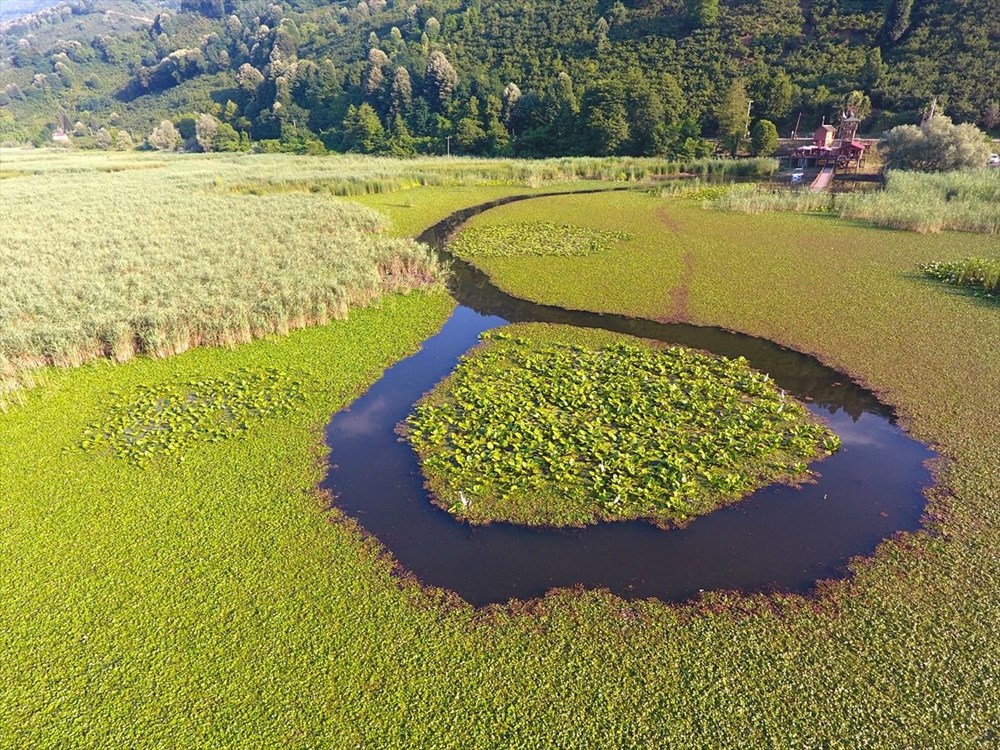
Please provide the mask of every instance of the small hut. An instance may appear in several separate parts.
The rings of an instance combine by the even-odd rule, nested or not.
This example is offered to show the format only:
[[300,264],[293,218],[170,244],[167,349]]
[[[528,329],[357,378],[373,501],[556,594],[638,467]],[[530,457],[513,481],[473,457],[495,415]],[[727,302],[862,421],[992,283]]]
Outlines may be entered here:
[[822,148],[829,148],[832,146],[837,130],[833,125],[823,123],[815,132],[813,142],[815,147]]

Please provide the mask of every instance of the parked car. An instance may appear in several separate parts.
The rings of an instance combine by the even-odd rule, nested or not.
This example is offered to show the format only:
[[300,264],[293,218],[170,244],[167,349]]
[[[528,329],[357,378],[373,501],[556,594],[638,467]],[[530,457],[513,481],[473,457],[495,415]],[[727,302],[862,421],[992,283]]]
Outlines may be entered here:
[[798,168],[793,171],[790,176],[791,183],[799,183],[803,181],[805,177],[804,169]]
[[992,167],[1000,167],[1000,154],[994,153],[990,155],[988,161],[988,165]]

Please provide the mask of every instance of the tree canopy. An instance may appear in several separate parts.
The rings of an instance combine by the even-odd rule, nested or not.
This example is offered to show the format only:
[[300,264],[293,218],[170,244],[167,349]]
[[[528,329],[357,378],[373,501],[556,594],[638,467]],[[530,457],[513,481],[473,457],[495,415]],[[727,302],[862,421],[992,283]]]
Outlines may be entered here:
[[[449,137],[459,153],[549,155],[590,153],[682,155],[706,150],[704,138],[719,137],[729,150],[741,147],[751,120],[764,117],[782,134],[790,131],[801,114],[803,131],[835,118],[850,103],[865,121],[862,132],[878,132],[919,119],[919,108],[936,95],[942,111],[957,120],[999,128],[1000,52],[988,29],[1000,27],[1000,7],[991,0],[893,0],[885,6],[872,0],[825,0],[803,6],[795,0],[650,0],[623,2],[600,0],[457,0],[329,2],[325,0],[185,0],[174,13],[142,0],[90,0],[71,14],[38,14],[7,23],[0,44],[0,141],[43,141],[61,111],[93,132],[130,131],[137,141],[180,111],[208,114],[246,139],[273,141],[277,147],[386,148],[393,133],[405,133],[406,150],[443,154]],[[112,8],[130,18],[108,27],[106,11]],[[377,118],[385,139],[358,135],[376,131]],[[754,100],[748,124],[747,99]]]

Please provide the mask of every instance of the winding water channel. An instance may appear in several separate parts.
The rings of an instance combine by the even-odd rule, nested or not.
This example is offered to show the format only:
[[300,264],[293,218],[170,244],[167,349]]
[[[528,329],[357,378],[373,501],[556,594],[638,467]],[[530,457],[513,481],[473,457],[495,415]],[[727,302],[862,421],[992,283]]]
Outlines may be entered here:
[[[505,198],[461,211],[425,232],[419,239],[438,246],[454,265],[451,290],[459,305],[438,333],[425,341],[420,351],[392,366],[359,400],[333,417],[326,429],[331,467],[322,485],[334,494],[336,505],[390,550],[400,565],[425,584],[449,589],[476,606],[539,597],[553,587],[605,588],[626,599],[655,597],[665,601],[681,601],[708,590],[809,592],[819,580],[844,576],[850,557],[870,554],[880,541],[900,531],[918,529],[925,502],[922,491],[931,479],[924,464],[934,453],[906,435],[896,424],[891,410],[848,378],[811,357],[761,339],[708,327],[659,323],[622,316],[570,311],[517,299],[496,288],[480,270],[448,255],[444,242],[466,219],[498,205],[537,196]],[[416,456],[394,431],[420,397],[448,374],[483,331],[517,322],[531,321],[599,328],[697,348],[728,357],[742,356],[826,419],[842,441],[842,450],[814,467],[820,475],[817,482],[798,489],[778,484],[761,490],[739,502],[693,521],[687,528],[664,531],[646,522],[601,523],[582,529],[538,529],[507,524],[471,527],[430,503]]]

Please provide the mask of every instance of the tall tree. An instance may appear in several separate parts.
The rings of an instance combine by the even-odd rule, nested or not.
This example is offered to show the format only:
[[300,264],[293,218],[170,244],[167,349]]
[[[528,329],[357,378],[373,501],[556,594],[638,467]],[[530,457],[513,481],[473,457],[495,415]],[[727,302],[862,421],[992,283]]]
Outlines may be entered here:
[[750,101],[744,82],[740,79],[735,79],[731,84],[724,98],[716,111],[716,118],[718,122],[720,143],[733,157],[737,154],[746,137],[747,132]]
[[501,97],[501,109],[500,116],[501,120],[504,124],[509,126],[515,105],[522,95],[520,88],[515,83],[511,82],[504,87]]
[[479,103],[477,97],[470,97],[466,106],[465,116],[460,119],[456,125],[454,137],[458,148],[462,153],[476,153],[485,140],[486,134],[481,125],[479,117]]
[[630,133],[624,92],[617,81],[602,80],[587,88],[582,98],[580,114],[583,125],[583,144],[585,152],[589,155],[615,155],[627,143]]
[[390,97],[390,114],[394,117],[398,115],[405,117],[409,114],[412,104],[413,94],[411,78],[406,68],[401,66],[396,69],[393,80]]
[[455,70],[443,52],[435,50],[428,59],[425,75],[428,97],[440,109],[444,109],[451,98],[458,81],[458,76]]
[[363,103],[360,107],[350,106],[343,123],[344,150],[363,153],[377,153],[383,150],[385,143],[385,133],[384,128],[375,110],[368,103]]
[[502,105],[501,100],[495,96],[490,96],[487,100],[484,122],[485,136],[484,146],[486,154],[490,156],[499,156],[506,153],[510,139],[509,133],[501,121],[500,116]]
[[373,48],[369,50],[363,81],[363,90],[365,98],[371,101],[377,101],[384,84],[384,67],[389,64],[389,58],[381,49]]

